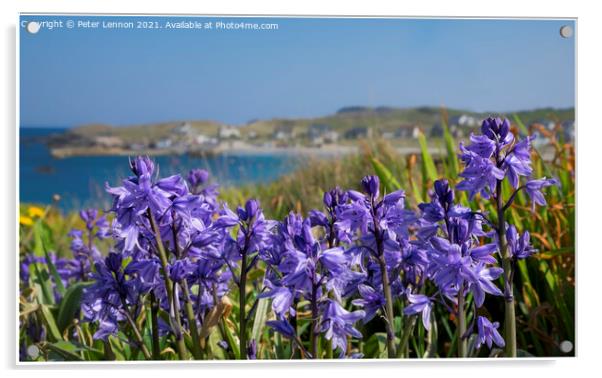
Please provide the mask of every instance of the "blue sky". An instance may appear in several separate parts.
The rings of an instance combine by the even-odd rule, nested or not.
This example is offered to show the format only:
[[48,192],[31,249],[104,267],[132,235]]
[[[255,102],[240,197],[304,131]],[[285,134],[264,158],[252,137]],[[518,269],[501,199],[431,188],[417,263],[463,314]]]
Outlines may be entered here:
[[[568,20],[471,20],[349,19],[182,17],[174,21],[193,20],[204,22],[220,20],[279,24],[278,30],[264,31],[240,30],[209,30],[43,29],[32,35],[22,27],[20,34],[20,113],[22,125],[50,127],[97,123],[120,125],[191,119],[208,119],[241,125],[251,119],[281,117],[314,117],[333,113],[341,107],[350,105],[411,107],[424,105],[445,106],[470,110],[500,112],[546,107],[572,107],[575,99],[575,38],[560,38],[559,30],[562,25],[576,25]],[[75,20],[99,20],[124,21],[116,17],[22,16],[22,21]],[[163,25],[167,17],[126,17],[130,21],[156,21]]]

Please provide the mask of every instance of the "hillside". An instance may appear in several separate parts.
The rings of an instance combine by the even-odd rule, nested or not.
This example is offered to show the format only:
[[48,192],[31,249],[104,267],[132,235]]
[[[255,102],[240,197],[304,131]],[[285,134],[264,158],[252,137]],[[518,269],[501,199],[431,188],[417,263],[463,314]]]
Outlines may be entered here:
[[[142,154],[157,155],[191,153],[221,153],[229,151],[247,151],[289,148],[308,148],[325,150],[341,148],[351,151],[361,139],[380,137],[388,140],[395,146],[407,146],[420,130],[431,138],[439,138],[442,134],[441,119],[445,118],[453,135],[459,138],[465,138],[478,127],[482,119],[497,113],[493,112],[476,113],[457,109],[442,109],[435,107],[421,107],[407,108],[350,106],[339,109],[336,113],[322,117],[291,119],[277,118],[252,121],[244,125],[233,126],[207,120],[178,121],[161,123],[116,127],[109,125],[95,124],[78,126],[59,136],[52,137],[47,141],[55,158],[79,155],[123,155]],[[566,127],[565,134],[571,137],[575,109],[560,109],[546,108],[500,115],[510,117],[517,115],[527,125],[537,122],[549,126],[559,123]]]

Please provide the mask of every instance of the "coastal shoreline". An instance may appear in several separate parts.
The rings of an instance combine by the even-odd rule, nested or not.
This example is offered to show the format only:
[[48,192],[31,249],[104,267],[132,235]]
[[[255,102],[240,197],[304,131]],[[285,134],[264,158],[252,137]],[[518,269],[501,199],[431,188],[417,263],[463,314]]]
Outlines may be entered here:
[[[336,145],[331,145],[319,147],[296,146],[288,147],[270,147],[247,145],[246,146],[226,147],[221,147],[208,150],[161,149],[132,149],[112,148],[90,147],[72,147],[50,148],[51,156],[58,159],[77,157],[118,156],[132,156],[145,155],[150,156],[189,155],[201,157],[220,156],[257,156],[270,155],[303,156],[326,158],[334,158],[357,154],[362,150],[358,146]],[[420,154],[420,147],[398,147],[394,149],[402,155],[415,154]],[[429,152],[434,155],[438,155],[444,152],[441,148],[433,147],[429,147]]]
[[239,143],[224,143],[211,148],[204,149],[160,148],[133,149],[119,148],[110,148],[97,146],[77,147],[73,146],[65,147],[58,147],[50,148],[50,152],[53,157],[59,159],[63,158],[93,156],[133,156],[140,155],[157,156],[180,155],[186,154],[200,157],[207,156],[230,155],[242,155],[246,156],[261,155],[306,155],[322,157],[333,157],[349,155],[358,153],[360,149],[356,146],[340,145],[330,145],[318,147],[298,146],[287,146],[283,147],[273,146],[258,146],[246,143]]

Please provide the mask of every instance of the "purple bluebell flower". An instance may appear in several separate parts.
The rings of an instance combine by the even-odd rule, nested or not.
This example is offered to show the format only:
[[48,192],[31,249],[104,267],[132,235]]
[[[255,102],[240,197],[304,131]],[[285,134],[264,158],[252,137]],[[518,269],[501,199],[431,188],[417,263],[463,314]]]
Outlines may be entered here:
[[[75,259],[70,259],[58,257],[54,252],[50,251],[48,254],[49,259],[55,267],[59,277],[64,287],[68,286],[69,282],[73,279],[81,278],[81,272],[79,262]],[[46,257],[38,257],[31,254],[26,254],[20,262],[20,266],[19,273],[20,281],[27,284],[30,278],[30,269],[33,264],[46,264],[50,263]],[[58,284],[53,277],[49,277],[52,283],[54,298],[57,303],[61,300],[62,296],[58,289]]]
[[470,281],[469,279],[469,289],[473,294],[475,302],[478,308],[483,305],[485,297],[485,293],[498,296],[502,296],[503,294],[501,290],[491,281],[493,281],[500,277],[503,272],[503,268],[493,267],[487,267],[482,262],[473,267],[472,271],[474,275]]
[[[485,292],[494,295],[502,295],[501,291],[490,281],[497,279],[502,274],[502,269],[498,268],[487,268],[482,260],[496,249],[488,246],[472,247],[470,243],[464,243],[461,245],[451,243],[445,239],[438,237],[434,237],[431,241],[434,248],[433,253],[432,278],[443,294],[451,298],[455,296],[459,287],[466,283],[475,296],[475,302],[479,308],[483,304]],[[476,251],[477,258],[474,258],[473,251]]]
[[559,185],[559,181],[554,178],[548,179],[544,177],[540,179],[536,179],[528,181],[525,185],[525,189],[532,202],[532,211],[534,211],[536,204],[542,206],[548,205],[541,191],[544,188],[555,185]]
[[[161,280],[160,271],[161,265],[157,258],[151,258],[147,259],[139,259],[131,261],[124,269],[125,274],[136,280],[139,288],[141,292],[147,292],[151,290],[155,291],[156,293],[161,293],[164,289],[164,284],[162,278]],[[158,297],[163,297],[159,294]]]
[[267,321],[266,325],[270,327],[287,338],[292,339],[296,337],[296,332],[294,328],[290,324],[287,320],[280,318],[282,319]]
[[133,305],[137,303],[141,294],[138,280],[134,280],[127,278],[122,265],[123,259],[121,254],[111,253],[103,260],[97,261],[95,265],[96,271],[92,274],[93,284],[85,289],[82,298],[82,311],[85,321],[95,321],[99,322],[99,327],[93,338],[98,339],[106,339],[106,337],[117,332],[118,328],[117,323],[126,319],[123,311],[128,311],[123,308],[124,305]]
[[490,350],[494,342],[498,347],[504,348],[505,344],[504,340],[498,332],[499,324],[498,322],[491,323],[491,321],[483,316],[479,316],[477,320],[477,327],[478,333],[476,345],[477,348],[486,343]]
[[154,172],[154,167],[155,169],[154,162],[147,156],[140,156],[130,161],[130,168],[134,174],[134,175],[139,176],[145,175],[152,176]]
[[95,225],[95,221],[98,215],[98,211],[95,209],[87,209],[85,210],[81,210],[79,214],[80,214],[81,219],[86,223],[86,227],[89,231],[93,229]]
[[366,176],[362,179],[361,183],[363,191],[368,194],[369,197],[375,200],[378,199],[379,195],[380,180],[379,180],[378,176],[370,175],[372,176]]
[[247,359],[252,360],[256,360],[257,358],[257,344],[255,340],[253,338],[249,343],[247,350]]
[[187,178],[188,183],[190,184],[191,188],[196,188],[201,186],[205,184],[208,180],[209,176],[209,172],[203,169],[193,169],[189,171]]
[[491,194],[495,191],[497,181],[501,180],[505,177],[505,173],[491,161],[489,157],[484,157],[466,148],[461,144],[460,149],[463,153],[459,156],[466,166],[464,171],[459,174],[465,179],[457,185],[457,189],[468,191],[471,200],[478,192],[485,198],[489,198]]
[[473,153],[477,156],[482,158],[487,159],[491,158],[496,149],[496,142],[485,135],[477,135],[471,134],[470,139],[471,144],[467,145],[465,149]]
[[404,207],[405,193],[401,190],[386,194],[380,201],[379,180],[374,176],[367,176],[362,181],[362,187],[366,195],[352,191],[348,192],[350,203],[338,207],[336,227],[350,234],[358,232],[357,243],[351,250],[360,252],[359,255],[355,252],[349,253],[356,256],[368,271],[369,282],[367,284],[377,290],[382,290],[385,298],[383,312],[387,317],[387,343],[388,353],[391,358],[395,355],[395,348],[393,324],[394,320],[393,297],[402,295],[405,290],[400,278],[401,264],[402,259],[401,252],[404,240],[409,238],[409,229],[416,221],[416,215]]
[[83,230],[73,229],[68,234],[72,239],[70,247],[74,257],[78,277],[83,280],[86,280],[89,273],[90,273],[92,264],[101,258],[101,254],[95,244],[96,240],[102,240],[108,236],[109,232],[109,225],[105,215],[99,216],[98,210],[94,209],[86,209],[79,212],[80,218],[86,223],[86,236]]
[[169,266],[169,275],[171,279],[175,282],[179,282],[185,280],[196,268],[194,264],[186,259],[182,259],[176,261]]
[[336,301],[328,299],[322,305],[322,313],[321,332],[324,332],[326,340],[331,340],[333,350],[340,347],[340,358],[345,355],[347,348],[347,336],[358,338],[362,338],[362,334],[353,326],[356,322],[365,317],[365,312],[361,310],[350,312],[346,310]]
[[224,262],[213,258],[201,258],[196,259],[195,265],[195,269],[188,277],[189,285],[198,285],[198,293],[192,295],[195,311],[201,313],[210,309],[217,305],[214,301],[215,297],[219,300],[229,292],[233,276],[231,271],[224,267]]
[[401,249],[401,256],[400,254],[401,261],[400,266],[401,270],[404,274],[403,279],[405,286],[411,285],[415,287],[421,286],[425,279],[430,262],[428,256],[427,249],[422,247],[416,243],[412,243],[404,239],[399,242]]
[[448,181],[444,179],[440,179],[435,181],[434,186],[434,192],[438,201],[444,209],[450,209],[454,202],[454,192],[450,187]]
[[408,293],[407,296],[408,302],[411,304],[404,308],[404,315],[412,315],[420,313],[422,318],[423,325],[426,330],[430,330],[431,322],[430,323],[432,308],[433,304],[428,296],[420,294],[414,294]]
[[136,176],[122,181],[123,186],[112,188],[107,185],[107,192],[113,196],[113,205],[111,210],[117,215],[113,227],[114,234],[118,240],[122,240],[124,252],[129,255],[134,253],[136,249],[142,250],[139,239],[141,234],[148,233],[149,225],[148,212],[163,226],[162,219],[171,207],[173,200],[188,193],[188,189],[185,182],[180,176],[176,175],[154,181],[152,175],[154,171],[154,165],[151,160],[146,157],[138,157],[131,164],[132,170]]
[[529,257],[533,254],[537,252],[530,243],[530,235],[528,231],[526,231],[521,235],[519,235],[514,225],[510,225],[506,231],[506,235],[508,246],[514,259],[524,259]]
[[511,150],[503,160],[502,168],[506,171],[510,184],[516,189],[519,187],[519,176],[529,177],[532,173],[530,152],[531,142],[534,138],[534,136],[523,139],[515,144]]
[[510,130],[510,124],[507,119],[489,118],[483,121],[481,129],[483,135],[471,135],[469,146],[460,145],[461,152],[459,156],[465,165],[464,171],[459,175],[465,179],[458,185],[458,189],[468,191],[471,199],[479,192],[484,198],[489,198],[495,191],[497,182],[507,177],[510,183],[516,190],[519,186],[519,176],[529,177],[532,173],[530,153],[530,147],[533,136],[514,143],[514,137]]
[[512,135],[510,132],[510,123],[508,119],[502,119],[498,117],[494,118],[493,117],[489,117],[482,122],[481,129],[482,134],[497,143],[502,143],[507,144],[511,142]]
[[373,319],[376,314],[385,304],[385,298],[380,292],[369,286],[361,283],[358,287],[358,291],[361,298],[353,300],[352,303],[357,306],[362,308],[365,312],[365,316],[362,320],[364,324],[368,322]]
[[273,286],[270,282],[267,286],[271,286],[271,289],[265,292],[258,295],[258,298],[272,298],[272,309],[276,315],[282,317],[286,315],[289,311],[294,313],[294,309],[292,307],[294,297],[292,292],[288,288],[281,286]]

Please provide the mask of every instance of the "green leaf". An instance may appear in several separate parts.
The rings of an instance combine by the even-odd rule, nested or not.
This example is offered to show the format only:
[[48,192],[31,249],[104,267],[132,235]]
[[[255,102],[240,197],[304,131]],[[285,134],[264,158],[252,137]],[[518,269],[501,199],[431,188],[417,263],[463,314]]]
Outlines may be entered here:
[[539,260],[539,269],[544,275],[544,277],[550,291],[555,299],[555,303],[561,315],[561,319],[564,324],[565,329],[568,333],[569,337],[573,340],[574,336],[574,324],[572,315],[568,308],[557,280],[548,263],[544,260]]
[[529,133],[527,128],[524,124],[520,118],[517,114],[513,114],[513,118],[519,129],[524,135],[528,135]]
[[51,305],[55,304],[55,302],[53,290],[48,273],[45,269],[40,269],[38,262],[33,264],[33,281],[37,283],[40,287],[42,292],[42,304],[46,304]]
[[457,157],[455,148],[456,144],[454,139],[449,130],[447,123],[444,119],[442,122],[443,128],[443,135],[447,153],[448,167],[449,170],[448,175],[452,177],[456,177],[459,171],[459,165]]
[[77,352],[86,352],[94,360],[99,360],[103,358],[103,353],[101,350],[77,343],[61,340],[61,341],[46,344],[45,347],[51,351],[59,355],[66,360],[71,361],[78,361],[85,360]]
[[381,358],[384,353],[386,358],[386,333],[374,333],[366,342],[363,349],[364,353],[367,358]]
[[76,313],[80,307],[81,296],[84,288],[92,284],[90,282],[79,282],[69,287],[61,302],[58,313],[57,322],[58,327],[61,333],[71,324]]
[[240,352],[238,340],[236,339],[235,338],[231,330],[225,322],[223,322],[224,324],[223,329],[227,340],[226,340],[231,348],[235,359],[238,360],[240,357]]
[[51,251],[55,249],[55,247],[52,236],[53,232],[47,224],[38,218],[32,227],[32,235],[33,240],[32,251],[34,255],[40,257],[44,257],[48,261],[50,261],[47,256],[47,251]]
[[73,344],[69,342],[65,341],[57,341],[59,342],[46,344],[46,348],[47,348],[52,352],[56,353],[67,361],[83,361],[83,358],[77,354],[78,348]]
[[420,145],[422,159],[423,171],[426,177],[432,182],[437,181],[438,176],[435,164],[429,151],[428,152],[428,147],[426,142],[426,138],[422,132],[419,132],[418,136],[418,140]]
[[55,265],[51,260],[50,256],[46,247],[50,238],[49,237],[49,233],[42,222],[39,221],[34,224],[33,228],[34,246],[34,255],[41,256],[45,257],[46,263],[53,278],[53,280],[56,286],[56,290],[62,295],[65,293],[65,288],[59,275]]
[[40,311],[44,320],[44,321],[48,328],[49,334],[52,340],[57,341],[62,340],[62,335],[58,328],[55,319],[47,305],[40,305]]
[[372,157],[371,162],[376,174],[379,178],[381,182],[382,182],[388,193],[401,189],[401,185],[393,175],[388,168],[377,159]]
[[49,254],[42,241],[42,245],[48,268],[49,268],[51,275],[52,273],[54,284],[55,282],[56,289],[61,295],[62,297],[65,293],[65,288],[63,284],[62,280],[54,264],[51,260]]
[[269,300],[266,298],[260,298],[258,302],[252,329],[251,336],[252,340],[255,340],[258,345],[259,343],[264,329],[268,311],[269,305]]

